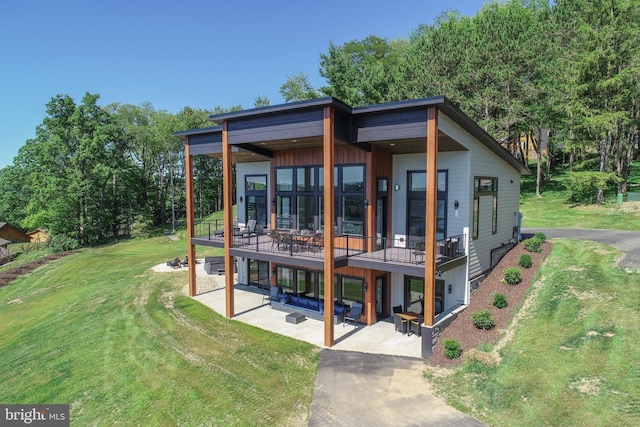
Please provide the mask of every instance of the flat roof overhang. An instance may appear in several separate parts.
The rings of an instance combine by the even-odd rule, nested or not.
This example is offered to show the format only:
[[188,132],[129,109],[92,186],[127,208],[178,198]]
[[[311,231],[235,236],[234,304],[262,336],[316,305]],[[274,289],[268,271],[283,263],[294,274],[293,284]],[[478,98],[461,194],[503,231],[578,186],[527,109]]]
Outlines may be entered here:
[[[427,109],[434,106],[523,175],[528,175],[530,171],[488,134],[443,96],[353,108],[332,97],[220,114],[210,116],[211,120],[218,123],[227,122],[228,141],[232,148],[232,161],[236,163],[269,160],[276,152],[293,150],[321,149],[323,145],[323,123],[325,107],[332,106],[335,112],[334,129],[336,146],[347,145],[368,151],[374,146],[394,154],[413,153],[422,153],[426,152]],[[191,155],[202,154],[222,157],[222,126],[208,128],[177,132],[173,135],[188,139]],[[439,131],[438,152],[466,151],[465,147],[444,132]]]

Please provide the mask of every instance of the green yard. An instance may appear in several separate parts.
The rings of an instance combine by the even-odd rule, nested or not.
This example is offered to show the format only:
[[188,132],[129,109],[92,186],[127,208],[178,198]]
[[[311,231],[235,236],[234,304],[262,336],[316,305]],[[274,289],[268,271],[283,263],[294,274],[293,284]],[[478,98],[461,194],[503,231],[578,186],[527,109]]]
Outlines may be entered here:
[[[72,425],[277,425],[290,426],[305,425],[311,403],[319,352],[314,346],[228,320],[185,296],[187,272],[164,274],[151,272],[151,266],[186,254],[186,241],[182,230],[178,240],[162,237],[126,241],[104,247],[88,249],[52,262],[0,290],[0,403],[70,403]],[[636,325],[640,315],[640,274],[615,268],[616,251],[590,242],[558,240],[538,276],[542,283],[532,311],[521,321],[511,342],[502,350],[503,360],[497,367],[468,363],[444,378],[434,376],[433,385],[450,403],[490,425],[640,425],[640,334]],[[613,201],[602,207],[572,207],[564,202],[560,175],[544,186],[542,200],[531,195],[531,182],[523,184],[522,208],[525,227],[583,227],[640,230],[639,214],[626,204],[620,209]],[[216,250],[199,248],[199,257]]]
[[186,272],[167,274],[150,272],[150,266],[184,254],[186,240],[174,241],[161,237],[147,240],[134,240],[96,249],[89,249],[53,262],[0,290],[0,403],[70,403],[72,425],[304,425],[312,396],[319,351],[311,345],[266,332],[222,317],[184,295],[183,290],[187,282]]
[[503,359],[497,367],[470,361],[445,378],[429,372],[438,391],[451,404],[491,426],[607,426],[640,425],[640,332],[636,324],[640,318],[640,272],[630,273],[614,266],[618,251],[589,241],[555,240],[552,252],[537,275],[542,284],[531,311],[520,320],[514,337],[501,352]]

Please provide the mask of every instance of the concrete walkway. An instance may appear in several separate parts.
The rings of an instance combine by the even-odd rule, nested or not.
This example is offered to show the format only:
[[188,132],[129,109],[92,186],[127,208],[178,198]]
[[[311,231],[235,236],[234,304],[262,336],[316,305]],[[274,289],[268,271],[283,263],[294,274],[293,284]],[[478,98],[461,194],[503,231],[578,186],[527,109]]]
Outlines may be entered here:
[[[322,348],[308,425],[321,427],[328,426],[368,427],[383,426],[481,426],[482,424],[449,406],[442,400],[434,396],[428,382],[423,376],[425,362],[421,357],[421,339],[414,335],[409,336],[396,332],[393,322],[381,321],[371,326],[335,325],[334,330],[335,344],[331,349],[323,347],[323,322],[309,319],[298,324],[286,323],[286,313],[271,309],[263,299],[264,291],[237,284],[234,291],[235,320],[290,337],[308,342]],[[197,273],[199,279],[209,281],[210,290],[193,298],[223,315],[225,311],[224,275],[207,276],[199,263]],[[166,270],[161,264],[156,271]]]

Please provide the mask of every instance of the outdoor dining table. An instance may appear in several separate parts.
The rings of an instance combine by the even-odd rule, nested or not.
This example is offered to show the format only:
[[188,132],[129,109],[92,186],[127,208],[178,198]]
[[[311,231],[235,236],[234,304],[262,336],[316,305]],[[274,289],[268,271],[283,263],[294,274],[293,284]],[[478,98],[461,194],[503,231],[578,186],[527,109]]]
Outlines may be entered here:
[[418,324],[422,323],[423,315],[415,312],[398,312],[400,313],[396,313],[397,316],[407,321],[407,333],[408,337],[410,335],[410,331],[409,324],[412,322],[418,322]]
[[414,312],[400,312],[395,314],[397,314],[397,315],[408,322],[415,321],[422,318],[422,315],[418,313]]

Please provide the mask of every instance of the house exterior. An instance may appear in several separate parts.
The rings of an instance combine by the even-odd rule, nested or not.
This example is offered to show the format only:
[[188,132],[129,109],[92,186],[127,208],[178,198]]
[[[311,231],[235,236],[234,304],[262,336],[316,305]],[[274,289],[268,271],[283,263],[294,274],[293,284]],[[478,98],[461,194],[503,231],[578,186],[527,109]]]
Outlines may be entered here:
[[[420,313],[422,357],[429,357],[439,329],[469,302],[471,289],[492,266],[492,255],[518,240],[520,177],[529,171],[444,96],[353,108],[332,97],[215,115],[210,119],[220,126],[175,133],[185,139],[189,249],[189,294],[196,295],[195,245],[224,247],[226,271],[237,262],[237,283],[279,289],[274,308],[296,298],[309,304],[308,312],[317,310],[324,323],[324,344],[334,346],[334,326],[355,306],[363,306],[359,321],[369,326],[393,315],[394,307],[401,306],[403,312]],[[203,155],[222,157],[224,182],[224,224],[195,222],[193,214],[193,157]],[[234,275],[226,275],[226,317],[234,317]],[[238,218],[232,218],[232,166],[236,167]]]
[[26,243],[30,241],[29,237],[24,233],[15,227],[5,222],[0,222],[0,238],[7,240],[11,243]]
[[48,242],[51,238],[51,237],[47,232],[43,230],[38,228],[36,230],[26,233],[29,237],[31,243],[43,243]]

